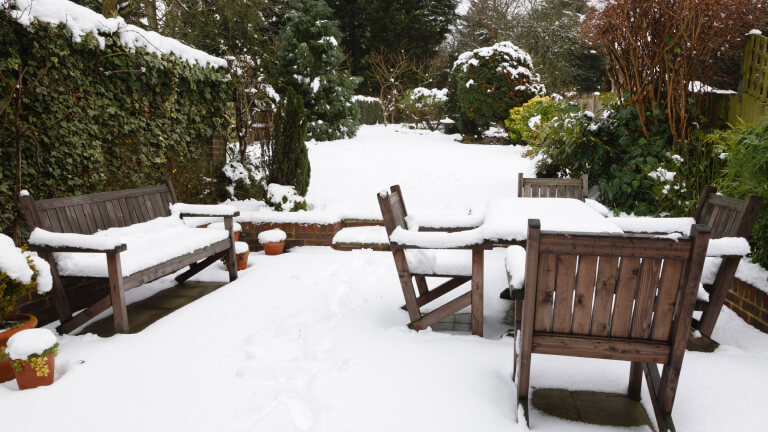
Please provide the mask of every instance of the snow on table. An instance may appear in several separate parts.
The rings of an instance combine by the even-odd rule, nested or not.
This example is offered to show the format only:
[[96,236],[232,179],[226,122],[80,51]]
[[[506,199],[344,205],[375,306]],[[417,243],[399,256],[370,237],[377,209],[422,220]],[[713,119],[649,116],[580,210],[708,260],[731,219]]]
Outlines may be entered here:
[[691,226],[696,223],[695,218],[685,217],[647,217],[624,216],[620,217],[608,217],[610,221],[624,231],[634,233],[669,233],[678,232],[686,235],[690,234]]
[[[228,237],[228,231],[221,229],[200,229],[187,226],[182,220],[175,216],[157,218],[146,222],[123,227],[110,228],[93,234],[88,237],[127,245],[127,250],[120,253],[123,276],[127,276],[179,256],[187,254]],[[105,253],[55,253],[55,258],[59,272],[63,276],[108,277]]]
[[509,198],[491,200],[487,205],[484,222],[481,228],[487,240],[520,242],[527,238],[528,224],[528,219],[540,219],[542,231],[586,232],[605,233],[622,233],[621,229],[580,200],[567,198]]

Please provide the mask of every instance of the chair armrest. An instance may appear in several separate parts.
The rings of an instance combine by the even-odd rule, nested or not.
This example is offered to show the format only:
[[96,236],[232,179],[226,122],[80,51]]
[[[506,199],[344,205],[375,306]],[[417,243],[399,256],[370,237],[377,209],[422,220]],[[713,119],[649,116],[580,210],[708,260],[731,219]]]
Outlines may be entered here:
[[68,252],[99,253],[114,252],[118,253],[127,250],[127,245],[116,240],[100,236],[85,234],[52,232],[39,228],[35,228],[30,235],[29,244],[29,249],[33,251],[42,252]]
[[177,203],[170,205],[171,214],[178,214],[181,218],[190,216],[199,217],[235,217],[240,215],[239,211],[236,207],[228,205],[202,204],[195,204]]
[[412,223],[418,222],[418,231],[439,232],[453,232],[474,229],[482,225],[483,219],[481,215],[458,215],[460,216],[421,217],[414,219],[408,221],[410,229]]
[[685,235],[690,232],[690,227],[696,223],[694,218],[683,217],[610,217],[607,219],[626,233],[666,234],[671,233],[680,233]]
[[391,246],[398,248],[423,249],[492,249],[492,243],[486,241],[481,230],[478,228],[471,230],[447,233],[448,232],[434,232],[412,231],[397,227],[392,233],[389,238]]

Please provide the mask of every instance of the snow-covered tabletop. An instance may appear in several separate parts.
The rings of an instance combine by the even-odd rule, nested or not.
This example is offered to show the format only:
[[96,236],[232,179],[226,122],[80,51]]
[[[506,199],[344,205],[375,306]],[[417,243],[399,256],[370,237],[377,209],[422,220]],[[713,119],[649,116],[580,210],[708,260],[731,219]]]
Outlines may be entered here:
[[502,198],[489,201],[485,213],[484,221],[481,228],[487,240],[503,242],[522,242],[527,238],[528,219],[539,219],[541,223],[541,229],[545,231],[614,233],[623,233],[619,227],[580,200],[567,198]]

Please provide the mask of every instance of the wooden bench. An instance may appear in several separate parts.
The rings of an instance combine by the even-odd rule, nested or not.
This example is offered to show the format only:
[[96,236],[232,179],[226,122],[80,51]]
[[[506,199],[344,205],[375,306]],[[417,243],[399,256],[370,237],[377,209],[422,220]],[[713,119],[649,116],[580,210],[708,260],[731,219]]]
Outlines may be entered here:
[[[527,421],[527,409],[532,353],[630,361],[628,395],[635,400],[640,400],[642,380],[645,374],[651,401],[660,431],[674,430],[671,415],[698,288],[710,235],[707,225],[693,225],[690,236],[678,239],[658,238],[651,236],[543,232],[538,220],[530,220],[527,245],[522,324],[516,335],[520,353],[515,352],[515,367],[518,401],[523,405]],[[656,363],[664,364],[660,377]]]
[[556,178],[524,178],[522,173],[518,173],[518,197],[551,198],[573,198],[585,201],[588,194],[588,175],[584,174],[581,178],[574,179]]
[[[113,306],[115,332],[124,333],[129,331],[124,291],[147,283],[189,266],[187,271],[175,278],[181,283],[222,257],[228,256],[228,269],[230,281],[237,278],[233,224],[233,218],[239,215],[238,211],[221,212],[222,206],[190,206],[188,211],[182,210],[179,216],[223,217],[225,228],[229,232],[227,237],[204,245],[124,276],[120,253],[128,249],[125,244],[116,245],[109,250],[96,247],[83,247],[82,243],[36,244],[30,239],[30,249],[36,251],[50,263],[54,283],[53,302],[61,323],[57,329],[60,333],[67,333],[77,328],[96,315]],[[57,233],[72,233],[86,236],[58,236],[64,238],[93,239],[98,236],[87,236],[108,228],[132,226],[172,215],[169,207],[177,202],[172,182],[167,181],[162,185],[77,196],[39,200],[35,200],[31,195],[21,196],[21,205],[28,227],[34,238],[36,232],[55,237]],[[109,294],[74,316],[54,258],[54,253],[85,253],[104,253],[106,264],[106,277],[96,277],[108,280]],[[202,233],[191,227],[188,235],[193,236]]]

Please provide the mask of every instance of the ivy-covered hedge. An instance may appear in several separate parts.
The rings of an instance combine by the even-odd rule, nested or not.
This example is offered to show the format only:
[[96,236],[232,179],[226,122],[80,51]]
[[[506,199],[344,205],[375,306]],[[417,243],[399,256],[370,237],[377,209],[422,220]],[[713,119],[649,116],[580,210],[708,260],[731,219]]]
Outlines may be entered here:
[[[64,27],[36,23],[24,28],[0,10],[0,136],[0,231],[18,236],[22,224],[17,206],[18,188],[27,189],[37,198],[58,197],[155,184],[168,177],[173,178],[180,200],[213,200],[217,192],[208,179],[219,167],[212,167],[208,154],[212,137],[226,132],[225,114],[232,92],[224,70],[194,66],[174,56],[159,57],[140,49],[130,53],[121,45],[117,36],[107,36],[103,50],[93,36],[87,35],[78,43],[73,42],[70,31]],[[16,169],[19,152],[21,156],[21,170]]]

